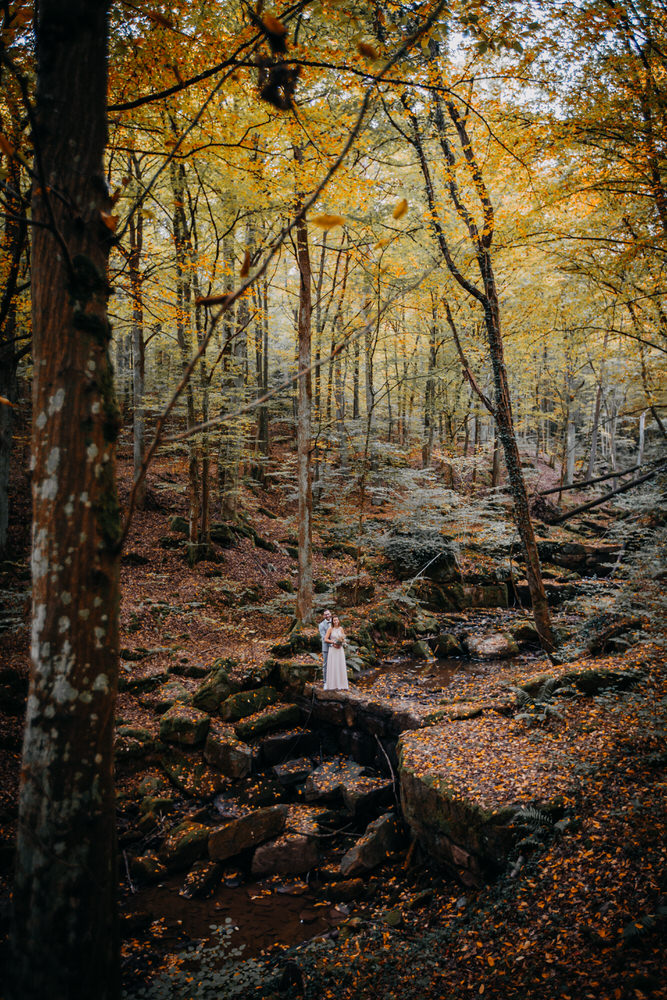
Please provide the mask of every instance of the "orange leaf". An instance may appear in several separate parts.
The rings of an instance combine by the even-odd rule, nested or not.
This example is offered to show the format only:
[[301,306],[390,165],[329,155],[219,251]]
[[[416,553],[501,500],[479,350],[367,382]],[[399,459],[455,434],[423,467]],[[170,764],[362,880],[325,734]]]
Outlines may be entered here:
[[395,207],[392,214],[393,218],[397,220],[403,217],[407,213],[408,205],[407,199],[403,198]]
[[103,224],[112,232],[114,232],[117,226],[119,220],[117,216],[114,216],[101,210],[100,214]]
[[220,294],[222,295],[208,296],[204,296],[196,298],[195,303],[197,305],[203,305],[207,306],[216,305],[226,305],[228,301],[232,296],[228,294]]
[[345,225],[345,218],[339,215],[325,214],[316,216],[310,218],[310,222],[317,227],[327,231],[337,226]]
[[263,16],[263,24],[269,33],[280,36],[284,36],[287,32],[287,30],[283,23],[273,15],[268,13]]
[[6,137],[4,134],[0,133],[0,149],[8,158],[12,159],[15,155],[15,148],[12,144]]
[[12,407],[12,408],[16,408],[16,404],[12,403],[10,400],[3,396],[0,396],[0,405],[4,405]]
[[363,56],[372,60],[376,60],[379,58],[379,54],[373,45],[365,42],[358,42],[356,47],[358,52]]

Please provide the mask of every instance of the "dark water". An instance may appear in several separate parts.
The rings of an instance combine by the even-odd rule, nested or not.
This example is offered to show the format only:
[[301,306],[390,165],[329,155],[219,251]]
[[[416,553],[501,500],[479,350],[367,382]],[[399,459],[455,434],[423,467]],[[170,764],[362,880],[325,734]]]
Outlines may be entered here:
[[378,667],[354,675],[352,679],[354,687],[366,690],[383,681],[401,681],[410,686],[418,686],[427,689],[439,689],[447,687],[457,673],[470,666],[463,661],[455,659],[427,661],[401,657],[384,660]]
[[277,944],[290,946],[327,932],[346,918],[346,911],[317,897],[303,881],[271,879],[270,881],[233,886],[222,884],[213,895],[205,899],[191,899],[179,895],[184,879],[176,877],[159,885],[141,890],[131,897],[132,909],[146,913],[154,920],[162,920],[165,928],[161,938],[163,945],[182,940],[183,935],[195,940],[212,938],[214,926],[224,924],[229,917],[235,929],[229,941],[234,948],[244,946],[243,957],[249,958]]

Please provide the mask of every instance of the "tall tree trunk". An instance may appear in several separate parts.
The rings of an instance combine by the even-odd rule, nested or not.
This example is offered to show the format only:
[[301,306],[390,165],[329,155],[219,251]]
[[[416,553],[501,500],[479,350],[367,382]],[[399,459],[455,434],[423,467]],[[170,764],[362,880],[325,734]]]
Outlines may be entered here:
[[[174,205],[173,228],[176,263],[176,329],[181,365],[184,372],[189,362],[192,349],[191,324],[191,273],[190,235],[185,213],[186,182],[184,165],[171,160],[170,173]],[[188,440],[188,506],[189,540],[191,546],[196,547],[199,541],[200,519],[200,497],[199,464],[195,439],[192,435]],[[186,426],[189,431],[196,425],[195,401],[192,380],[188,380],[186,388]],[[194,556],[197,549],[191,548],[190,552]]]
[[[139,212],[130,218],[128,229],[130,240],[130,249],[128,261],[132,306],[133,383],[133,460],[135,482],[139,477],[143,466],[145,445],[144,388],[145,366],[145,345],[144,340],[142,282],[140,270],[143,245],[143,215]],[[137,509],[143,510],[145,505],[146,489],[146,480],[144,476],[137,489],[135,502]],[[135,176],[139,175],[138,161],[133,155],[132,166]]]
[[[298,588],[296,604],[296,617],[301,622],[308,622],[312,616],[313,591],[312,552],[312,485],[311,462],[311,428],[312,382],[310,370],[311,360],[311,315],[312,311],[311,270],[307,225],[302,217],[296,225],[297,247],[297,260],[299,272],[298,351],[297,436],[298,527]],[[300,163],[297,150],[295,156]],[[301,210],[298,202],[297,211]]]
[[119,426],[109,355],[110,329],[107,318],[109,233],[100,214],[110,212],[103,161],[106,142],[107,0],[40,0],[36,22],[37,78],[35,146],[44,177],[33,188],[32,300],[34,345],[33,422],[32,662],[21,775],[14,908],[12,995],[23,1000],[111,1000],[119,995],[119,946],[115,900],[117,884],[114,817],[113,724],[118,668],[118,623],[120,520],[116,489],[115,444]]
[[413,129],[413,143],[418,156],[424,179],[432,226],[441,252],[450,272],[460,286],[479,303],[483,310],[495,391],[495,417],[502,446],[514,505],[515,520],[522,543],[534,619],[541,642],[548,651],[556,645],[544,587],[514,426],[508,380],[505,365],[497,290],[490,249],[494,232],[494,211],[476,158],[466,122],[453,102],[447,101],[446,106],[479,201],[484,221],[483,230],[479,229],[472,214],[464,203],[456,181],[455,165],[456,159],[446,131],[440,98],[435,98],[433,119],[447,168],[447,181],[450,200],[458,217],[467,230],[480,273],[482,288],[478,287],[460,271],[454,259],[441,221],[429,165],[425,155],[418,119],[410,106],[407,96],[401,98]]

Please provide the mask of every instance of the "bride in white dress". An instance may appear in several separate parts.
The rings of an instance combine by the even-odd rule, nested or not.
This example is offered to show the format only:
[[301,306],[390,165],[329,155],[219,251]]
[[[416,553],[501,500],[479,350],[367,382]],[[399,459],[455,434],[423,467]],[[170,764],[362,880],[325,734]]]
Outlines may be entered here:
[[332,623],[325,635],[325,640],[329,645],[327,664],[326,681],[324,686],[325,690],[349,689],[344,648],[346,637],[338,616],[334,615],[332,619]]

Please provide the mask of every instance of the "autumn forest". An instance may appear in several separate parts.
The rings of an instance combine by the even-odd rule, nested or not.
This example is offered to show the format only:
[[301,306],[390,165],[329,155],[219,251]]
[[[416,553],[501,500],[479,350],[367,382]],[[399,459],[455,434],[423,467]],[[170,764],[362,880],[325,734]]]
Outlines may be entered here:
[[665,890],[665,584],[667,416],[667,4],[664,0],[297,0],[293,3],[130,0],[4,0],[0,7],[0,956],[2,1000],[207,1000],[317,998],[635,1000],[664,996]]

